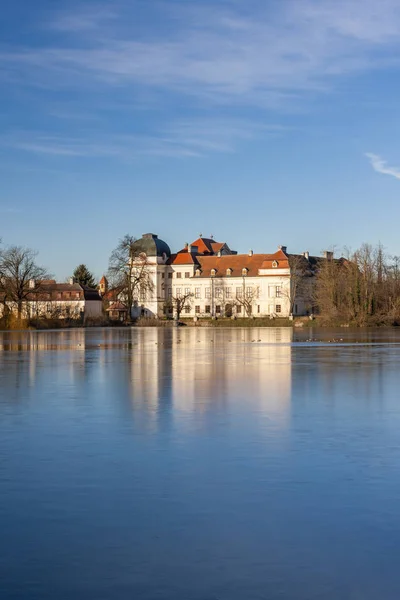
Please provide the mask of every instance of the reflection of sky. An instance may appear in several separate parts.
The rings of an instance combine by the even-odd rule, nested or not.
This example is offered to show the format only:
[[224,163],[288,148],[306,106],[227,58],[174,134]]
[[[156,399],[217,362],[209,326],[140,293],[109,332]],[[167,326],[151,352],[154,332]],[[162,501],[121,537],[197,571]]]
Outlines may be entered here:
[[346,346],[306,344],[303,335],[290,329],[123,329],[0,334],[0,463],[0,588],[5,598],[30,598],[32,581],[41,600],[110,597],[243,600],[268,597],[290,600],[353,598],[396,600],[400,597],[398,570],[400,475],[398,364],[400,349],[398,345]]

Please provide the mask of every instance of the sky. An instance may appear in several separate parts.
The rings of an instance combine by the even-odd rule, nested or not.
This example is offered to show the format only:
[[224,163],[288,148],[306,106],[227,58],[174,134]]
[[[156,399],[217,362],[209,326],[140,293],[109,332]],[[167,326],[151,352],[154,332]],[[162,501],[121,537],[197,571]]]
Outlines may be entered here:
[[68,277],[78,263],[86,263],[98,278],[107,270],[109,255],[123,234],[157,233],[175,252],[202,234],[225,242],[240,252],[274,252],[279,244],[292,252],[355,249],[365,242],[383,244],[389,255],[400,255],[399,219],[400,215],[400,121],[398,117],[400,94],[400,2],[396,0],[51,0],[16,0],[3,6],[0,27],[0,235],[4,245],[17,244],[37,249],[38,259],[59,281]]

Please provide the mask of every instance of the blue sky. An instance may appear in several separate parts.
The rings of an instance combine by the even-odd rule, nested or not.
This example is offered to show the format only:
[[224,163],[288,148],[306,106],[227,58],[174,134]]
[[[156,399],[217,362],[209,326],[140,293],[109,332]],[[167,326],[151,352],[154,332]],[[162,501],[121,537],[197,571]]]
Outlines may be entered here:
[[400,3],[396,0],[129,0],[102,1],[15,0],[4,7],[0,24],[0,234],[5,244],[15,243],[37,248],[40,261],[59,279],[65,279],[79,262],[85,262],[99,277],[107,268],[109,254],[123,233],[157,232],[175,251],[199,234],[210,235],[240,251],[273,252],[278,244],[288,245],[289,251],[318,253],[328,248],[358,247],[362,242],[383,243],[389,254],[400,254],[399,221],[400,162],[398,106],[400,97]]

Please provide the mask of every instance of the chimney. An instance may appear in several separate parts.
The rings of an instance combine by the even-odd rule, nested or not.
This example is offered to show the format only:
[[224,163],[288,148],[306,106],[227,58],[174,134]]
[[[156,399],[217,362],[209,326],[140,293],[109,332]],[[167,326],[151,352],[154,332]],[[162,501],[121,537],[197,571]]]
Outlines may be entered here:
[[309,251],[305,251],[303,254],[303,256],[307,259],[305,260],[309,260]]
[[332,260],[333,258],[334,253],[331,251],[324,251],[323,253],[323,257],[327,260]]
[[72,285],[74,284],[74,279],[75,278],[71,277],[69,279],[69,284]]
[[30,289],[34,289],[36,284],[35,279],[30,279],[29,282],[29,287]]
[[186,248],[190,247],[188,246],[190,245],[186,242],[184,246]]
[[286,253],[287,251],[287,246],[281,245],[279,247],[278,245],[278,250],[282,250],[282,252]]
[[253,251],[251,248],[248,253],[248,256],[251,256],[249,257],[253,256]]

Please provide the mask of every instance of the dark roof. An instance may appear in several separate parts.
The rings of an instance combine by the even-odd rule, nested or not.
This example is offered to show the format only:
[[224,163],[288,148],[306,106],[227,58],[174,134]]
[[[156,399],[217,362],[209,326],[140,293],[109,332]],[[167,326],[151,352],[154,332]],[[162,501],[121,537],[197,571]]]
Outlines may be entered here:
[[155,256],[159,257],[163,257],[164,253],[167,257],[171,257],[171,251],[167,243],[160,239],[158,237],[156,234],[149,233],[143,235],[140,239],[135,241],[133,244],[133,249],[136,254],[144,253],[148,256],[151,257]]
[[102,301],[101,295],[100,295],[98,290],[91,288],[87,286],[81,285],[80,287],[82,288],[85,300],[92,301]]

